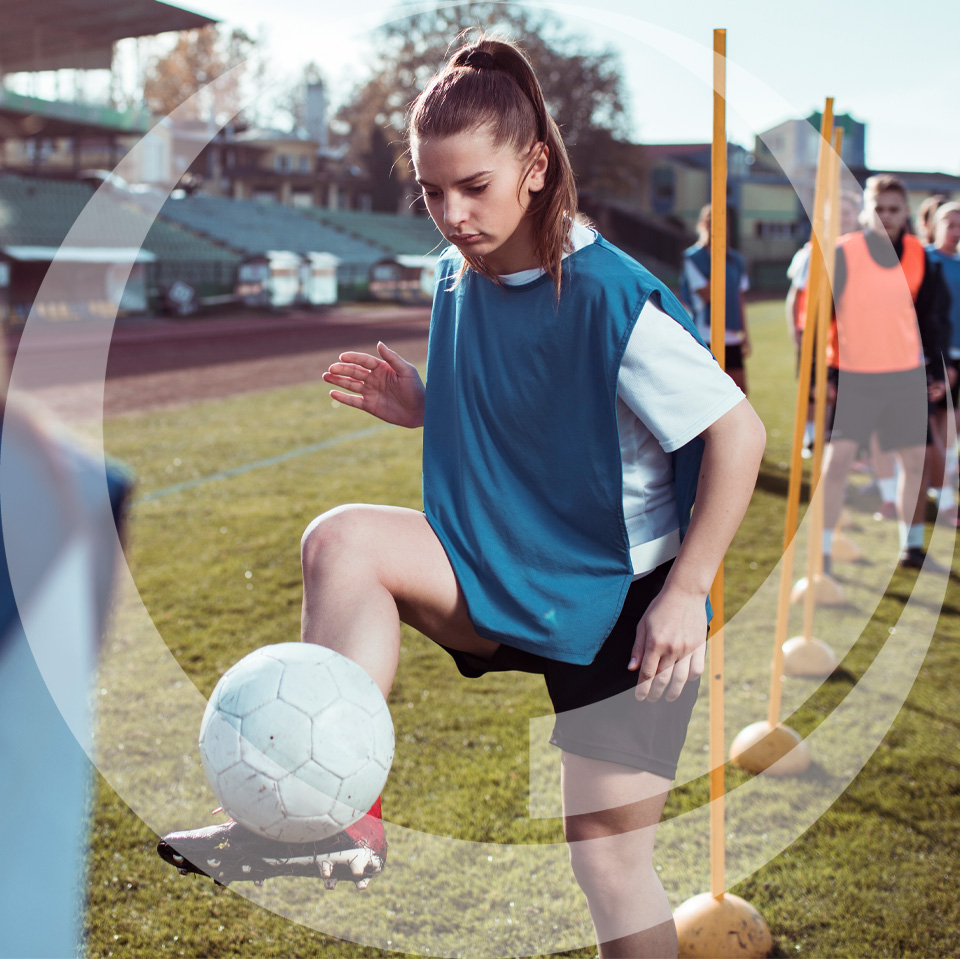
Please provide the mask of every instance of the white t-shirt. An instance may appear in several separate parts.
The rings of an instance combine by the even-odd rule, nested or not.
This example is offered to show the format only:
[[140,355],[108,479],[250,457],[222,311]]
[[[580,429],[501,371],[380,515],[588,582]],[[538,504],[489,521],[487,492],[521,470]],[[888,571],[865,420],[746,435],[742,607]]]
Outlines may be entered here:
[[[642,576],[678,554],[680,545],[671,453],[686,444],[745,398],[742,392],[707,351],[680,324],[649,301],[643,306],[623,356],[618,379],[617,418],[623,469],[623,505],[635,577]],[[580,224],[574,224],[570,236],[575,251],[594,242],[597,234]],[[536,269],[499,277],[505,285],[522,285],[535,279],[544,272]]]

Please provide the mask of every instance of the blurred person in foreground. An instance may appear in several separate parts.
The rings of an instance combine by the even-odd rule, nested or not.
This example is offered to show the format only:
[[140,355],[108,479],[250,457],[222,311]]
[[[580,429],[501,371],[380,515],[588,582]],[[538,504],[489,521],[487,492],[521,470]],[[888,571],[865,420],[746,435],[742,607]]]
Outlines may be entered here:
[[[900,178],[884,173],[867,179],[864,195],[863,230],[841,237],[837,243],[834,289],[835,313],[827,352],[830,380],[836,392],[836,414],[824,465],[825,498],[823,544],[824,572],[830,576],[833,533],[842,509],[847,477],[860,446],[866,446],[875,432],[881,450],[893,453],[900,467],[897,495],[901,567],[920,568],[923,564],[925,497],[921,496],[927,433],[927,401],[942,398],[945,390],[942,360],[948,349],[947,323],[940,270],[930,262],[920,240],[907,230],[909,211],[906,189]],[[928,383],[927,360],[933,372]]]
[[118,532],[131,486],[125,473],[85,451],[78,442],[36,410],[8,402],[6,362],[0,340],[0,422],[3,428],[0,461],[0,762],[0,815],[4,824],[3,850],[6,867],[0,875],[0,957],[62,957],[79,955],[85,901],[85,875],[92,768],[83,747],[90,743],[92,722],[90,700],[119,551]]

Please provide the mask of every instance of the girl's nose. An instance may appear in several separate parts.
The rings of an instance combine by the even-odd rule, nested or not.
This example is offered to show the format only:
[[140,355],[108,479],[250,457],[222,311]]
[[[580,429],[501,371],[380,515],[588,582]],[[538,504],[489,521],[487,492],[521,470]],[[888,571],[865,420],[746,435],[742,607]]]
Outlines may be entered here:
[[449,199],[445,198],[444,207],[444,219],[447,224],[452,227],[456,227],[463,221],[464,215],[459,201],[455,199]]

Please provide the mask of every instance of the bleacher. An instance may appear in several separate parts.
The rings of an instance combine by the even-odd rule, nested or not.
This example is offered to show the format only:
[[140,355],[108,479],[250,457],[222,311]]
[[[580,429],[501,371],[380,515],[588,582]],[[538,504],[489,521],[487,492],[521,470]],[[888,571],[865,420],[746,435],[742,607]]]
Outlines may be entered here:
[[424,255],[441,252],[448,244],[431,219],[422,217],[404,216],[393,214],[307,208],[303,212],[325,224],[363,241],[375,244],[391,254]]
[[169,199],[163,207],[160,215],[195,232],[212,238],[243,254],[256,254],[277,250],[299,253],[326,252],[339,257],[338,282],[343,292],[365,287],[371,265],[381,259],[390,249],[331,226],[302,211],[273,204],[202,195],[179,199]]
[[[69,240],[72,246],[120,248],[138,247],[146,229],[142,247],[156,255],[156,262],[148,264],[148,285],[155,288],[167,285],[178,279],[191,284],[200,295],[232,290],[237,265],[241,258],[233,251],[171,223],[159,220],[148,223],[149,215],[119,193],[112,193],[96,209],[95,228],[73,233]],[[5,173],[0,176],[0,247],[60,247],[93,194],[93,188],[86,183],[31,177]]]
[[[192,285],[199,297],[216,297],[233,291],[237,266],[247,256],[275,250],[297,253],[326,252],[339,257],[337,276],[341,299],[365,295],[371,266],[392,254],[424,255],[441,251],[447,243],[429,218],[313,208],[295,209],[273,204],[204,195],[167,200],[154,220],[137,203],[137,195],[114,189],[97,205],[95,227],[69,237],[71,245],[137,249],[146,229],[142,248],[154,254],[157,260],[147,264],[148,287],[154,294],[179,280]],[[0,247],[59,248],[93,195],[93,187],[87,183],[0,172]]]

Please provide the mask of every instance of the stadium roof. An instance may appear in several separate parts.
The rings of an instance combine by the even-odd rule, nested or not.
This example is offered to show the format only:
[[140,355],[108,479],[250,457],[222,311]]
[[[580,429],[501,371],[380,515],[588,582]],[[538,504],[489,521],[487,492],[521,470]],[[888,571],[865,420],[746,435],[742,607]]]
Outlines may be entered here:
[[35,3],[25,3],[21,0],[0,0],[0,74],[72,68],[83,69],[109,68],[111,64],[112,44],[121,39],[198,28],[217,21],[212,18],[155,0],[41,0]]
[[141,134],[147,131],[153,123],[148,111],[134,108],[122,111],[103,105],[44,100],[20,95],[0,87],[0,138],[7,137],[15,138],[39,135],[47,137],[65,137],[77,135]]

